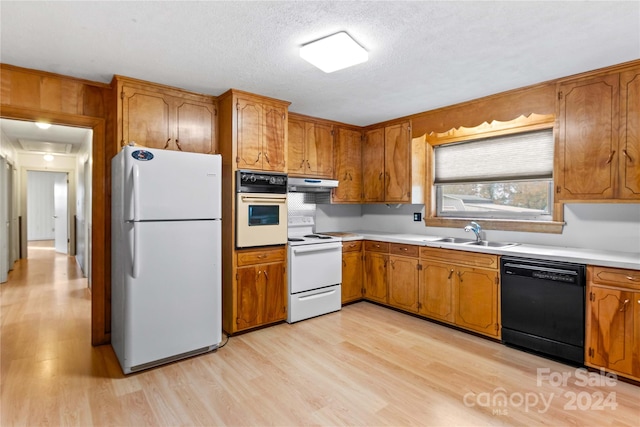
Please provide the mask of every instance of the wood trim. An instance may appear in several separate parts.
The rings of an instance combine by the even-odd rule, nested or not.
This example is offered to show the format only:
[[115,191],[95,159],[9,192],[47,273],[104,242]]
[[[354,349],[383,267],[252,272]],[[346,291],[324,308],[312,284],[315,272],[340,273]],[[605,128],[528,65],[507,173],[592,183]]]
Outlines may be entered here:
[[92,153],[92,231],[91,235],[92,251],[91,278],[91,340],[93,346],[108,343],[110,339],[110,279],[111,275],[110,244],[110,230],[111,226],[110,217],[110,163],[112,147],[105,144],[106,128],[105,119],[85,116],[2,105],[0,109],[0,116],[4,118],[33,121],[44,120],[53,124],[91,128],[93,132]]
[[[548,221],[505,220],[482,219],[482,228],[488,230],[534,232],[556,234],[561,234],[564,226],[566,222]],[[462,228],[469,223],[470,219],[428,217],[424,217],[425,226],[457,228]]]

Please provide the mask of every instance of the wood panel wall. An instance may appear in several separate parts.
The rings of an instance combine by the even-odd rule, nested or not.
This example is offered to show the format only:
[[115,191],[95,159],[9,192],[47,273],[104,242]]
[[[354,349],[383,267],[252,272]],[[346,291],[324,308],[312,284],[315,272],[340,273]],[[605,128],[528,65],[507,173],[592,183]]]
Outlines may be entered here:
[[92,343],[96,345],[108,343],[110,336],[110,161],[115,152],[115,135],[108,120],[114,108],[110,98],[110,88],[108,84],[88,81],[41,71],[0,64],[0,117],[13,119],[34,121],[43,120],[56,124],[89,128],[93,129],[93,159],[92,210],[93,214],[92,243],[93,256],[91,273],[92,287]]

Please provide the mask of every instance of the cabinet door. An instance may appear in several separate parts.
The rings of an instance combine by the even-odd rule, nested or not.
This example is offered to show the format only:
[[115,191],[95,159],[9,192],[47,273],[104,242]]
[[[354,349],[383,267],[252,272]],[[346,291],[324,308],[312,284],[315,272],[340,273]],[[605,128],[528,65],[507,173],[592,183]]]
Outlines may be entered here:
[[274,263],[272,264],[266,264],[258,266],[258,276],[259,280],[264,280],[265,288],[265,294],[262,318],[262,323],[269,323],[285,319],[286,317],[286,297],[285,293],[286,283],[284,279],[284,263]]
[[353,130],[340,128],[338,131],[336,141],[336,177],[339,181],[338,187],[333,191],[332,200],[337,203],[344,202],[360,203],[362,199],[362,148],[361,133]]
[[390,202],[406,202],[410,201],[411,189],[411,147],[409,135],[409,126],[407,122],[392,126],[385,127],[385,201]]
[[288,173],[291,175],[297,175],[304,176],[306,169],[305,147],[306,143],[306,125],[308,124],[303,121],[289,118],[288,123]]
[[342,283],[341,287],[342,293],[342,304],[361,299],[362,297],[362,278],[363,274],[362,267],[363,265],[361,252],[345,252],[342,256]]
[[448,322],[454,322],[453,299],[453,276],[455,273],[454,267],[450,265],[423,261],[423,268],[420,282],[419,297],[419,313],[429,317]]
[[384,128],[368,131],[365,136],[365,140],[363,144],[362,153],[363,182],[364,200],[366,202],[384,201],[384,191],[385,153]]
[[238,169],[262,169],[262,143],[263,137],[262,114],[262,105],[256,101],[246,99],[238,98],[237,103],[237,160]]
[[237,285],[237,315],[236,322],[238,330],[249,328],[260,324],[265,300],[265,294],[264,281],[259,279],[258,274],[259,266],[246,267],[238,268],[237,272],[238,276]]
[[618,75],[609,75],[560,85],[559,125],[558,148],[557,188],[559,200],[604,199],[614,197],[616,187],[618,156],[615,155],[618,149]]
[[593,286],[590,289],[587,311],[588,315],[587,344],[586,358],[589,364],[605,367],[625,373],[632,374],[633,358],[634,311],[635,299],[639,299],[637,293]]
[[365,298],[384,303],[387,303],[388,283],[388,273],[387,269],[388,255],[370,252],[365,252]]
[[398,308],[413,312],[418,312],[419,260],[414,258],[389,256],[389,304]]
[[177,99],[177,116],[176,146],[183,151],[208,154],[216,151],[215,143],[216,133],[216,112],[213,103],[200,103],[193,101],[185,101]]
[[307,134],[306,147],[306,155],[308,171],[310,176],[314,176],[326,178],[333,178],[333,138],[333,126],[320,124],[311,124],[310,130]]
[[620,180],[619,197],[629,199],[640,199],[640,69],[636,69],[631,71],[623,72],[620,77],[620,150],[621,154],[619,166],[620,174]]
[[285,133],[286,115],[285,108],[276,105],[264,104],[263,110],[264,129],[262,147],[262,170],[284,172],[286,167],[286,154]]
[[494,271],[460,267],[455,267],[455,272],[454,303],[455,323],[462,327],[493,336],[499,336],[499,329],[497,321],[498,317],[498,273]]
[[121,144],[127,144],[131,142],[150,148],[165,148],[173,137],[171,125],[172,100],[158,93],[125,86],[123,90],[122,107],[122,135]]

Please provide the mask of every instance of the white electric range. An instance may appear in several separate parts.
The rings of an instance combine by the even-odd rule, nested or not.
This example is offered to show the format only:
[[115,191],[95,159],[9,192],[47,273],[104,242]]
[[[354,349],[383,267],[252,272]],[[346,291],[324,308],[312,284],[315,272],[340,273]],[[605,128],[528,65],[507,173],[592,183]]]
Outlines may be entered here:
[[287,322],[291,323],[339,310],[341,309],[342,251],[341,238],[314,232],[314,218],[310,216],[289,216],[288,218],[288,311]]

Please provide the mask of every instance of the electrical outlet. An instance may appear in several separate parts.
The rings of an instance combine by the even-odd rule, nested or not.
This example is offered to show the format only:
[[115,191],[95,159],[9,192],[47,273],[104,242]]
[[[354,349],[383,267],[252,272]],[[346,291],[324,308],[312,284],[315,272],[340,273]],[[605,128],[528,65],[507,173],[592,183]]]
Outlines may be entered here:
[[422,216],[420,212],[416,213],[414,213],[413,216],[413,220],[416,221],[421,221],[421,216]]

